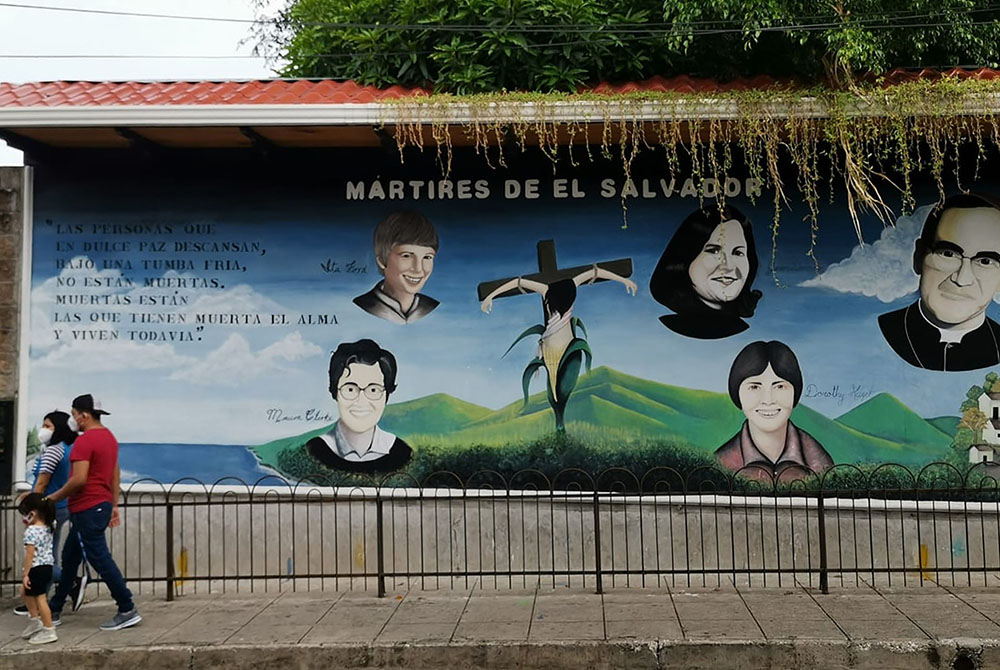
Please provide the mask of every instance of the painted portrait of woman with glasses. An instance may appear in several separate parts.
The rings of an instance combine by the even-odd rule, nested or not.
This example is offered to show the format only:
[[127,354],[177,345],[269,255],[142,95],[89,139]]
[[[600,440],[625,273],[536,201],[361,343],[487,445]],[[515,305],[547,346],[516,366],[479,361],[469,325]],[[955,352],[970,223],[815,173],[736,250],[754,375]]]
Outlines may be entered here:
[[967,371],[1000,364],[1000,325],[987,316],[987,309],[1000,289],[1000,201],[988,195],[970,193],[950,197],[930,211],[915,244],[912,262],[913,271],[919,276],[919,299],[904,308],[880,315],[878,323],[887,343],[904,360],[914,366],[935,371]]
[[400,468],[410,461],[412,450],[407,443],[378,426],[390,395],[396,388],[397,364],[394,355],[368,338],[354,342],[340,344],[331,356],[329,368],[329,390],[338,407],[339,417],[332,430],[309,440],[306,445],[307,452],[318,462],[330,468],[362,473],[389,472]]

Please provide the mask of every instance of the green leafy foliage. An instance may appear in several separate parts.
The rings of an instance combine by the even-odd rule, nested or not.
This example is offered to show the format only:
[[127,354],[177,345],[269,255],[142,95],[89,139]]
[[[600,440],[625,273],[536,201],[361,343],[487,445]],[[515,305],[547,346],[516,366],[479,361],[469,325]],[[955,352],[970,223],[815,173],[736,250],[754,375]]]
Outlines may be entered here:
[[281,76],[350,79],[372,86],[417,85],[460,94],[501,90],[566,91],[603,80],[623,81],[681,74],[726,78],[759,74],[793,75],[839,82],[859,72],[879,72],[898,66],[996,65],[1000,28],[1000,10],[990,0],[840,0],[818,3],[802,0],[640,0],[624,4],[611,0],[354,0],[288,0],[274,21],[260,22],[256,36],[258,51],[285,60]]
[[[390,476],[386,483],[392,485],[453,485],[457,482],[479,483],[486,473],[492,473],[514,484],[540,485],[545,478],[552,478],[570,466],[595,475],[610,468],[622,468],[640,476],[655,468],[672,468],[684,478],[700,469],[708,469],[702,476],[713,480],[724,481],[726,477],[709,454],[666,441],[646,440],[628,443],[597,442],[556,432],[532,440],[509,445],[502,449],[480,445],[470,445],[462,450],[427,444],[415,444],[413,459],[403,470]],[[282,452],[278,458],[278,468],[288,479],[340,486],[369,486],[382,481],[382,477],[347,473],[327,468],[311,458],[302,445]]]
[[[818,3],[808,0],[664,0],[664,19],[677,25],[670,47],[681,49],[695,61],[714,60],[715,75],[750,75],[760,73],[779,75],[826,75],[832,82],[840,82],[858,72],[883,72],[894,67],[978,65],[995,66],[998,56],[996,45],[1000,37],[1000,12],[994,3],[981,0],[840,0]],[[739,33],[707,34],[710,27],[727,24],[739,26]]]

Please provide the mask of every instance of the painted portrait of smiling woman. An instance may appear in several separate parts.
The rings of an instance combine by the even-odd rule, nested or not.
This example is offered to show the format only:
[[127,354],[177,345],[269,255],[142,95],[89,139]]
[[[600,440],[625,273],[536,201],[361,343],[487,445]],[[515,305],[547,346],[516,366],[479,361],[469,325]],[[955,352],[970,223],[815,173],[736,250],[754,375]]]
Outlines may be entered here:
[[788,481],[824,472],[833,466],[832,458],[822,445],[807,432],[794,425],[789,416],[801,397],[803,386],[802,373],[796,356],[788,346],[778,341],[756,341],[744,347],[733,361],[728,380],[728,390],[733,403],[742,410],[746,418],[739,432],[716,450],[715,455],[722,466],[753,479]]
[[429,220],[420,213],[412,211],[392,212],[375,227],[373,242],[376,264],[383,277],[370,291],[354,298],[353,303],[370,314],[394,323],[408,324],[427,316],[439,305],[437,300],[421,292],[432,273],[439,245],[438,234]]
[[694,211],[681,224],[667,245],[651,277],[650,292],[656,301],[672,310],[676,313],[659,317],[662,324],[678,334],[699,339],[719,339],[744,331],[750,326],[743,319],[752,317],[763,293],[752,288],[758,266],[758,262],[751,224],[745,215],[731,205],[719,206],[707,204],[705,208]]
[[308,441],[305,446],[308,454],[319,463],[333,469],[365,473],[389,472],[401,468],[409,462],[413,451],[407,443],[378,425],[383,415],[390,395],[396,388],[397,363],[393,354],[370,339],[363,339],[356,342],[341,343],[331,356],[329,368],[329,391],[337,405],[339,417],[331,430]]

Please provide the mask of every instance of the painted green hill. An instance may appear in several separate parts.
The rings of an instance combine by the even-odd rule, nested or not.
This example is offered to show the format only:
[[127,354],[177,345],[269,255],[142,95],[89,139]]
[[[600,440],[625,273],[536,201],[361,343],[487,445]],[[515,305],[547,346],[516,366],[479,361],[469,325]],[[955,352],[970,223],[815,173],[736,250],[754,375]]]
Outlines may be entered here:
[[[441,431],[447,433],[457,431],[463,426],[484,416],[490,414],[492,410],[458,399],[446,394],[438,393],[406,402],[391,404],[387,406],[380,425],[386,430],[405,437],[414,434]],[[306,432],[269,442],[251,449],[263,463],[273,467],[277,465],[277,455],[286,448],[297,448],[312,438],[331,430],[332,424]]]
[[433,432],[449,433],[491,414],[493,410],[464,401],[444,393],[437,393],[401,403],[392,403],[387,406],[380,425],[386,430],[402,436],[420,433]]
[[940,431],[953,438],[956,434],[958,430],[958,425],[961,420],[961,417],[955,416],[942,416],[929,419],[926,420]]
[[[697,390],[661,384],[622,373],[606,367],[600,367],[581,377],[566,411],[571,433],[599,441],[610,447],[616,442],[659,441],[693,447],[702,452],[712,452],[736,433],[744,420],[742,412],[734,406],[728,394]],[[868,433],[824,416],[801,404],[793,413],[792,421],[820,441],[838,463],[877,462],[922,463],[942,457],[948,445],[941,442],[941,433],[932,441],[903,442]],[[424,434],[412,437],[418,443],[446,445],[452,448],[474,445],[500,446],[518,441],[536,439],[552,431],[553,418],[543,393],[531,395],[525,409],[519,400],[450,434]],[[894,424],[919,418],[901,403],[896,401],[879,409],[884,422]]]
[[[588,428],[591,438],[603,433],[601,442],[611,446],[615,441],[658,440],[713,450],[738,429],[744,415],[732,405],[727,395],[666,385],[635,377],[601,366],[581,377],[567,408],[566,420],[575,424],[577,429]],[[414,437],[414,441],[441,444],[502,446],[516,440],[536,439],[552,432],[554,419],[544,391],[530,396],[526,406],[519,400],[485,416],[452,433],[423,433]]]
[[914,448],[934,451],[947,449],[950,445],[952,438],[918,415],[891,394],[880,393],[836,419],[839,423],[865,433]]
[[[800,404],[792,413],[792,420],[795,425],[811,434],[815,438],[827,449],[835,463],[852,463],[883,462],[915,465],[941,459],[946,455],[948,447],[931,446],[920,444],[902,444],[882,437],[871,435],[828,418],[812,409]],[[886,414],[886,422],[895,421],[892,415]]]
[[[694,448],[697,452],[710,454],[738,431],[745,417],[726,394],[666,385],[632,376],[602,366],[581,377],[567,408],[568,434],[581,441],[606,449],[628,448],[630,444],[655,443]],[[399,404],[390,404],[380,425],[410,442],[415,448],[432,448],[436,453],[459,452],[475,447],[503,447],[540,439],[553,433],[554,420],[544,392],[531,394],[525,407],[521,399],[494,411],[440,393]],[[837,463],[883,462],[918,464],[941,458],[946,454],[952,439],[888,394],[880,394],[835,421],[801,404],[793,411],[792,421],[823,444]],[[274,464],[281,449],[299,446],[311,437],[330,429],[326,427],[253,448],[264,463]]]

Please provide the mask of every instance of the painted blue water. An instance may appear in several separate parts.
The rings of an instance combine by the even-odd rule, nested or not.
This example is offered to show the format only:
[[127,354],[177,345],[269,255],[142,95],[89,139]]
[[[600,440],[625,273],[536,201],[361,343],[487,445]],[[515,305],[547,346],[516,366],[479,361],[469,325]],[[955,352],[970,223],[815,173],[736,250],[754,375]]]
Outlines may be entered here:
[[[275,471],[259,464],[252,452],[247,447],[238,445],[188,444],[121,443],[119,454],[122,484],[127,484],[143,478],[151,478],[163,483],[172,483],[184,478],[194,478],[206,484],[211,484],[225,477],[235,477],[251,484],[268,475],[277,475]],[[278,484],[279,480],[273,478],[261,483]],[[239,484],[234,479],[223,483]]]

